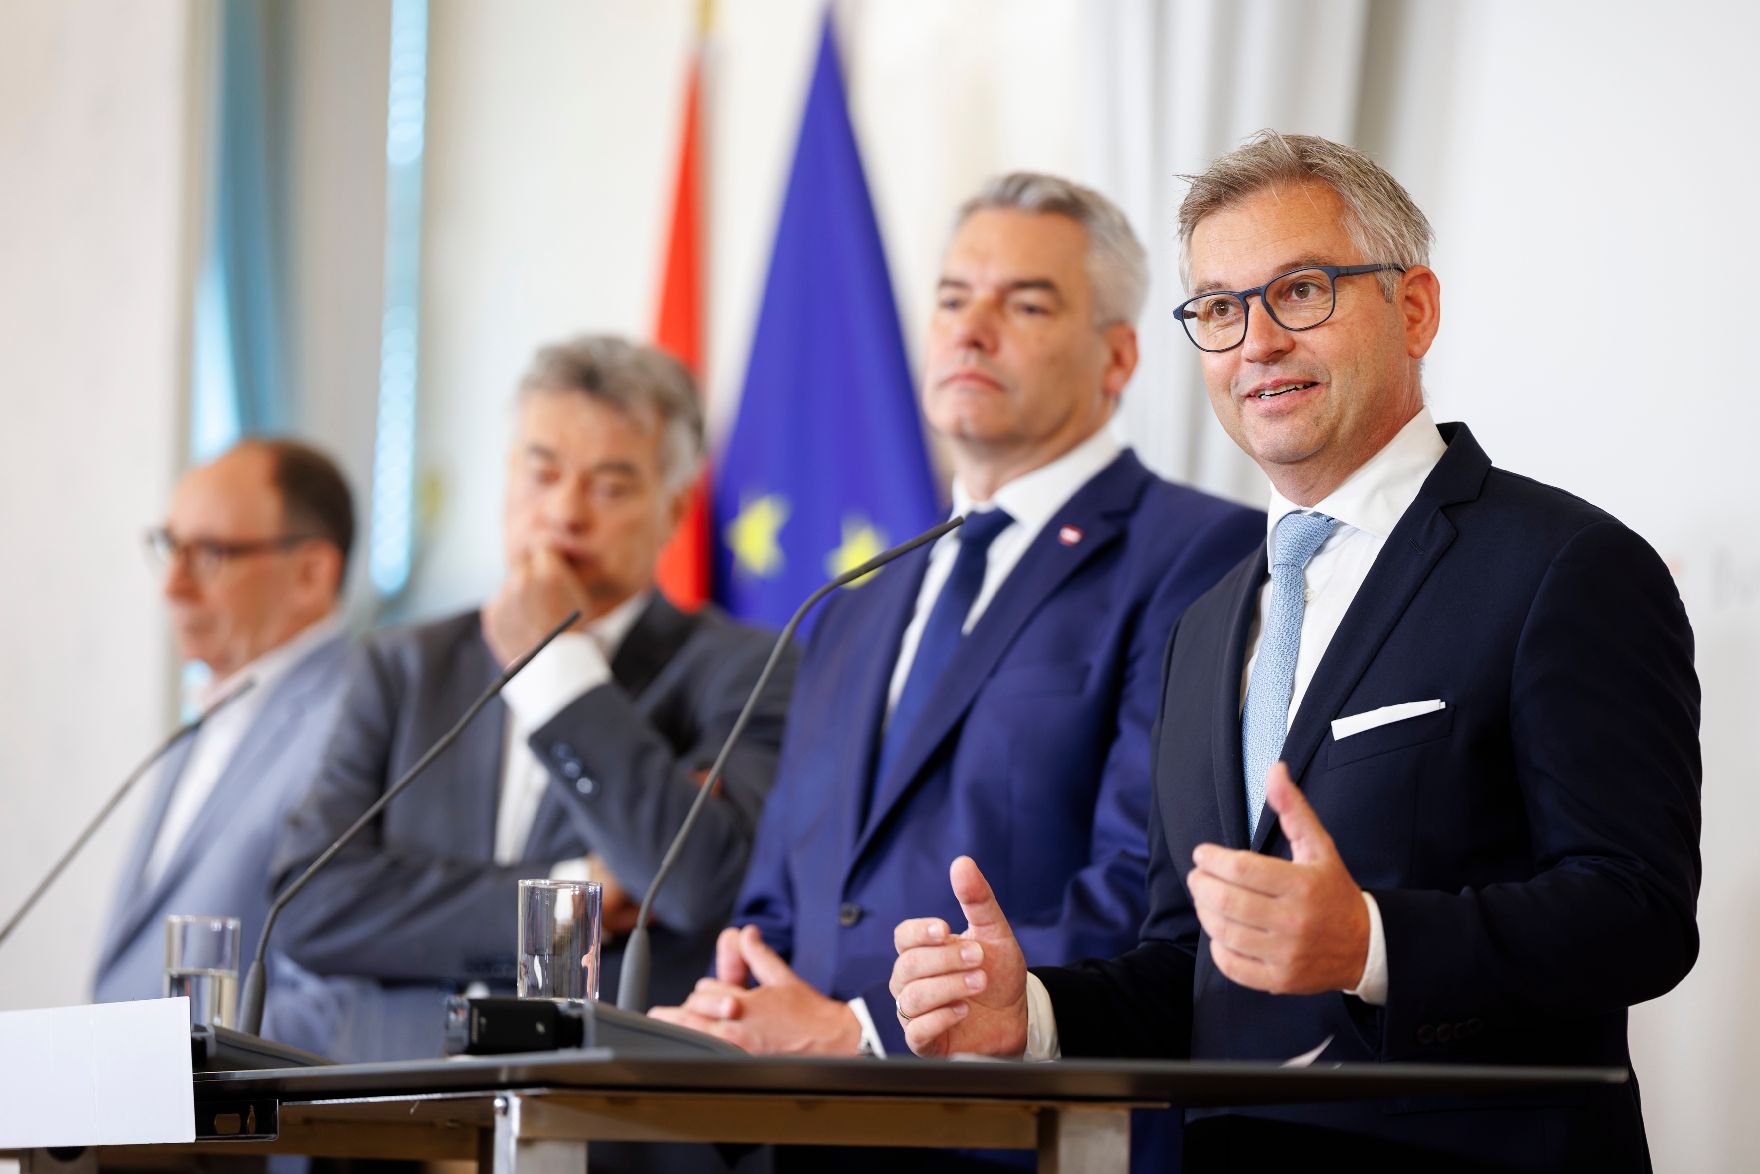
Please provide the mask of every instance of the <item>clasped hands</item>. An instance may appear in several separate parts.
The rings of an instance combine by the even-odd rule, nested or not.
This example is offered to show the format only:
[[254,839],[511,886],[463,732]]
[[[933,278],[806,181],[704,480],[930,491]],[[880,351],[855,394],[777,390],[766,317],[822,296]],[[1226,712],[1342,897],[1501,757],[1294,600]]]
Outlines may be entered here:
[[[1292,849],[1290,861],[1209,843],[1197,846],[1186,882],[1215,966],[1229,979],[1249,988],[1279,994],[1312,994],[1353,989],[1361,979],[1369,944],[1369,917],[1361,892],[1327,832],[1280,761],[1267,772],[1267,801]],[[921,1056],[942,1056],[957,1053],[1020,1056],[1028,1039],[1025,959],[989,886],[970,857],[960,857],[950,868],[950,881],[969,927],[957,936],[939,917],[902,921],[895,930],[896,960],[890,985],[910,1048]]]
[[797,976],[790,966],[764,942],[755,926],[723,929],[716,943],[716,977],[701,979],[682,1005],[650,1008],[649,1015],[667,1022],[699,1030],[757,1054],[855,1056],[860,1050],[862,1029],[858,1017],[846,1003],[825,996]]

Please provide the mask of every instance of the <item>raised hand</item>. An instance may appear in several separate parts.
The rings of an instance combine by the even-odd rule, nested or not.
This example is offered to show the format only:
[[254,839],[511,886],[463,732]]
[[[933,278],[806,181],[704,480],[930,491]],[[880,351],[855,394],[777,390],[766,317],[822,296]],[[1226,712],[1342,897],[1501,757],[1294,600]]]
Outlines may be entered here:
[[1216,966],[1225,976],[1244,986],[1272,993],[1307,994],[1353,989],[1362,978],[1369,944],[1369,916],[1360,889],[1341,860],[1332,839],[1280,761],[1268,770],[1266,799],[1292,849],[1291,861],[1207,843],[1196,847],[1187,883]]
[[480,610],[485,640],[499,663],[507,665],[530,648],[572,610],[580,609],[586,619],[594,616],[593,604],[569,564],[553,549],[540,546],[516,560],[498,591]]
[[950,882],[969,926],[956,936],[941,918],[908,919],[895,927],[895,946],[898,952],[889,986],[911,1050],[921,1056],[943,1056],[959,1052],[1018,1057],[1024,1050],[1027,1037],[1026,968],[1023,954],[988,883],[971,857],[961,856],[950,866]]

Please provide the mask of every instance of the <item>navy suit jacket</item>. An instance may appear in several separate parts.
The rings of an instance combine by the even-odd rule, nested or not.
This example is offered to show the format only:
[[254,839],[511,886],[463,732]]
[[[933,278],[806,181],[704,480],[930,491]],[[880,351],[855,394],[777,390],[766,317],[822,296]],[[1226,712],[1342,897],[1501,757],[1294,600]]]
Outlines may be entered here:
[[151,885],[142,885],[142,874],[193,741],[193,735],[169,751],[153,799],[119,878],[119,891],[103,938],[94,984],[94,1000],[102,1002],[162,997],[165,959],[163,920],[169,914],[214,914],[241,919],[241,948],[248,959],[260,935],[271,895],[270,855],[288,811],[300,800],[311,778],[316,746],[321,746],[335,718],[347,655],[347,639],[339,636],[319,644],[296,663],[265,700],[169,861]]
[[[520,862],[503,865],[492,859],[506,731],[506,707],[499,697],[483,709],[444,756],[287,907],[278,926],[279,944],[299,967],[325,981],[301,1013],[300,1043],[343,1060],[406,1059],[440,1054],[443,997],[479,980],[511,992],[515,972],[517,881],[545,875],[555,863],[597,852],[632,895],[643,893],[770,652],[773,639],[710,608],[686,616],[656,594],[612,658],[612,680],[577,697],[531,735],[529,745],[551,774]],[[315,784],[286,827],[274,868],[283,883],[315,857],[446,731],[501,671],[483,639],[478,612],[374,635],[364,639],[351,672],[344,707]],[[782,660],[668,884],[655,900],[652,933],[654,1001],[679,1002],[710,962],[715,936],[728,917],[757,818],[773,777],[794,659],[791,649]],[[614,1000],[622,951],[614,942],[602,951],[601,998]]]
[[[1150,914],[1139,948],[1111,962],[1038,972],[1051,992],[1064,1054],[1282,1060],[1332,1039],[1321,1060],[1628,1066],[1626,1008],[1667,992],[1696,959],[1699,807],[1698,691],[1689,623],[1666,567],[1645,542],[1604,512],[1560,491],[1494,468],[1466,427],[1442,425],[1448,449],[1387,541],[1318,667],[1287,736],[1282,755],[1355,878],[1380,904],[1388,954],[1388,1004],[1378,1009],[1341,993],[1304,997],[1264,995],[1231,983],[1214,966],[1184,885],[1194,846],[1205,841],[1247,848],[1239,723],[1241,670],[1266,568],[1263,547],[1186,613],[1170,642],[1154,756],[1156,809],[1151,822]],[[1635,1082],[1619,1087],[1503,1097],[1229,1110],[1340,1130],[1372,1146],[1419,1146],[1521,1170],[1648,1168]],[[1447,708],[1335,740],[1330,722],[1392,704],[1437,699]],[[1288,858],[1290,847],[1267,811],[1251,847]]]
[[865,997],[890,1053],[909,1054],[887,993],[895,923],[908,916],[937,915],[963,926],[946,877],[951,859],[973,854],[1006,906],[1029,959],[1054,963],[1115,952],[1134,940],[1144,914],[1145,830],[1149,799],[1148,751],[1162,647],[1180,611],[1264,536],[1263,514],[1155,478],[1127,451],[1080,488],[1038,534],[965,639],[886,778],[878,779],[866,821],[857,823],[874,766],[890,680],[927,564],[926,548],[830,600],[810,643],[793,700],[778,781],[761,825],[735,921],[754,924],[807,982],[835,998]]

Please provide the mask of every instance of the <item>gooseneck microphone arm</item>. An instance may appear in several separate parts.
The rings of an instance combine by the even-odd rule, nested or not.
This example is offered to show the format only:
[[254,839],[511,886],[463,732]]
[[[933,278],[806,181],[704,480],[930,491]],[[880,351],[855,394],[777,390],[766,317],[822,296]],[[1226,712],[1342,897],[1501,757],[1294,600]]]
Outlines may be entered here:
[[453,743],[482,708],[497,696],[544,648],[581,618],[581,611],[574,610],[552,629],[534,646],[510,664],[497,679],[438,741],[367,809],[291,883],[277,896],[267,913],[253,961],[240,994],[239,1031],[254,1035],[260,1032],[266,989],[265,962],[267,942],[281,911],[307,884],[323,868],[367,826],[440,755]]
[[633,929],[625,943],[623,960],[620,972],[617,1005],[620,1010],[643,1012],[649,987],[650,949],[647,927],[654,898],[674,866],[710,794],[718,784],[729,755],[740,738],[786,646],[806,614],[829,593],[867,575],[907,553],[933,541],[963,524],[965,517],[956,516],[906,542],[881,553],[823,585],[803,602],[782,630],[754,686],[686,814],[642,900]]
[[0,945],[6,940],[43,895],[106,820],[143,775],[183,738],[195,732],[213,715],[255,687],[255,679],[248,679],[227,693],[206,710],[175,730],[135,767],[80,833],[73,843],[56,862],[0,931]]

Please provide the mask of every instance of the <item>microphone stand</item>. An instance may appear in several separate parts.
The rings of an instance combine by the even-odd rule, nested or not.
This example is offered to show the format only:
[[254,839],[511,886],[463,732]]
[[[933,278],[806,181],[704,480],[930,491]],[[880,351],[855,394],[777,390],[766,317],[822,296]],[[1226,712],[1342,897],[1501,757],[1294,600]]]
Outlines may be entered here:
[[0,930],[0,944],[4,943],[48,889],[108,818],[142,776],[180,740],[198,729],[213,715],[255,687],[255,679],[247,679],[222,697],[206,710],[174,731],[135,767],[28,896],[19,908]]
[[367,826],[442,753],[451,745],[480,710],[490,701],[550,643],[581,618],[581,611],[574,610],[552,629],[533,647],[506,668],[491,687],[485,691],[445,734],[284,890],[278,895],[268,911],[251,966],[241,991],[239,1006],[239,1032],[254,1036],[260,1032],[266,990],[265,957],[270,934],[282,910],[306,885],[323,868]]
[[640,1013],[647,999],[651,951],[647,929],[654,897],[675,865],[707,799],[718,783],[727,760],[749,720],[787,644],[806,614],[830,592],[865,576],[897,558],[935,540],[963,524],[966,518],[957,516],[860,564],[820,587],[801,604],[777,638],[767,662],[678,830],[642,900],[634,927],[624,945],[624,956],[620,972],[617,1008]]

